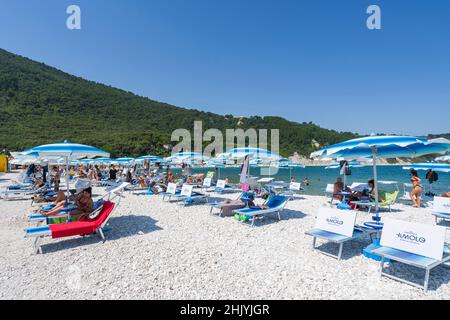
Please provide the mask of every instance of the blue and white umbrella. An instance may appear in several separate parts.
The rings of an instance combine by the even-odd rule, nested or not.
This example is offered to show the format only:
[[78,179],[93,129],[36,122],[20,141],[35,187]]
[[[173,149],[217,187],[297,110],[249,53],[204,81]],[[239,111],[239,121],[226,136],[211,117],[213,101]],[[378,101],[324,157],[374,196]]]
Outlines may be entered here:
[[263,161],[278,161],[282,159],[280,155],[271,151],[265,149],[248,147],[246,148],[237,148],[229,150],[222,154],[218,155],[218,157],[226,158],[231,159],[244,159],[247,155],[252,159],[259,159]]
[[163,160],[162,158],[158,156],[148,155],[146,156],[142,156],[135,159],[135,160],[141,162],[139,161],[144,161],[146,160],[150,162],[158,162]]
[[[357,168],[364,167],[364,165],[359,162],[352,161],[347,164],[347,168]],[[333,163],[325,167],[325,169],[341,169],[341,164],[339,163]]]
[[203,154],[194,152],[181,152],[179,153],[173,154],[173,155],[164,159],[166,161],[181,164],[179,163],[184,163],[201,162],[209,160],[209,157]]
[[321,159],[348,160],[356,160],[362,158],[372,157],[373,161],[373,167],[375,183],[375,193],[376,213],[375,220],[379,222],[378,191],[377,164],[377,158],[396,158],[400,157],[411,158],[417,157],[429,154],[439,153],[443,154],[450,150],[450,141],[444,138],[430,139],[407,136],[370,136],[368,137],[354,139],[333,145],[318,151],[312,153],[311,158]]
[[355,139],[340,143],[331,146],[315,152],[311,153],[312,158],[347,160],[356,160],[362,158],[373,157],[374,154],[377,158],[396,158],[401,157],[408,158],[412,158],[435,153],[445,153],[450,147],[450,141],[443,138],[433,139],[405,136],[370,136],[368,137]]
[[278,166],[276,167],[279,169],[289,169],[290,171],[290,181],[292,178],[292,170],[296,168],[306,168],[306,166],[302,164],[298,163],[289,162],[289,159],[288,162],[284,161],[280,161]]
[[62,157],[68,160],[73,160],[85,158],[105,157],[109,157],[109,153],[106,152],[94,147],[75,143],[63,142],[64,143],[59,143],[43,145],[26,150],[21,153],[23,155],[28,155],[37,154],[40,158],[57,157]]
[[435,159],[435,161],[448,162],[450,162],[450,155],[444,155],[446,156],[442,156]]
[[94,164],[101,165],[109,164],[114,160],[110,158],[106,158],[104,157],[102,158],[97,158],[93,159]]
[[446,173],[450,172],[450,164],[435,163],[429,162],[431,163],[424,163],[414,164],[406,166],[402,166],[404,170],[432,170],[438,172],[446,172]]
[[[38,155],[39,158],[64,158],[67,166],[70,160],[76,160],[86,158],[104,157],[108,157],[111,155],[109,153],[94,147],[80,144],[73,143],[67,142],[51,144],[43,145],[29,149],[21,153],[23,155]],[[69,179],[66,174],[67,188],[67,194],[69,197]]]

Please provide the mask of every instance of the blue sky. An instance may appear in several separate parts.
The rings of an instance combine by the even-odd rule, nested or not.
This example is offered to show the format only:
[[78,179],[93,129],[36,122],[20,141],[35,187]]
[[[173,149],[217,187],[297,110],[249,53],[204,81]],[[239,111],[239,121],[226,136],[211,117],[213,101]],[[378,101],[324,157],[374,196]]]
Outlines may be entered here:
[[[7,50],[53,66],[75,75],[124,89],[157,100],[181,106],[224,114],[247,115],[278,115],[297,122],[311,121],[327,128],[364,133],[374,132],[416,134],[449,132],[450,104],[450,2],[446,0],[423,1],[393,0],[308,0],[277,1],[255,0],[135,0],[131,1],[83,0],[10,1],[0,0],[0,47]],[[82,30],[70,31],[66,28],[66,7],[72,4],[80,5],[82,12]],[[371,4],[380,5],[382,12],[382,30],[373,31],[366,29],[366,9]]]

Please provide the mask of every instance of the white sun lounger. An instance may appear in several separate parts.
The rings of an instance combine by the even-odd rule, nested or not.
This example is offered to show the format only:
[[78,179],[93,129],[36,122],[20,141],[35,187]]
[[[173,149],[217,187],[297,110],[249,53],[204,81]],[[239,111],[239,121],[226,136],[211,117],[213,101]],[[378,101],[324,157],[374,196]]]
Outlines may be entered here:
[[313,242],[312,246],[314,250],[317,250],[316,244],[318,239],[337,244],[339,246],[337,255],[325,252],[321,250],[319,252],[325,255],[341,260],[344,243],[355,240],[367,235],[371,237],[375,230],[366,228],[359,226],[355,226],[355,223],[357,214],[355,211],[347,210],[341,210],[325,207],[321,207],[317,215],[315,228],[306,232],[306,234],[313,237]]
[[[437,226],[426,225],[391,219],[384,219],[384,226],[381,238],[381,247],[372,252],[382,257],[380,264],[380,276],[384,276],[422,289],[426,291],[428,290],[430,271],[440,265],[450,266],[446,263],[450,261],[450,249],[445,243],[445,234],[446,228]],[[425,277],[423,285],[406,280],[385,272],[385,263],[386,259],[390,259],[391,261],[400,263],[423,269],[425,270]]]
[[34,190],[35,189],[8,189],[1,193],[0,194],[0,198],[1,198],[6,201],[19,200],[27,200],[31,199],[34,195],[38,194],[43,193],[49,189],[49,186],[47,182],[46,184],[38,189]]
[[162,192],[158,194],[158,195],[162,196],[163,200],[164,201],[168,197],[170,202],[171,198],[177,194],[177,192],[180,193],[177,190],[177,184],[175,183],[170,183],[167,185],[166,192]]
[[440,219],[444,221],[450,220],[450,198],[440,197],[434,197],[432,204],[433,215],[435,216],[436,223],[438,223]]
[[174,196],[178,203],[183,205],[186,206],[186,205],[191,204],[199,200],[204,200],[202,201],[208,202],[208,195],[206,194],[199,193],[193,192],[193,185],[184,184],[182,187],[180,194]]
[[239,189],[233,188],[232,187],[227,185],[225,180],[218,180],[215,187],[214,192],[220,194],[229,193],[233,193],[240,192],[243,190]]
[[291,182],[289,185],[289,186],[288,190],[279,192],[278,195],[289,196],[290,200],[292,200],[296,194],[298,194],[303,190],[301,186],[301,183],[297,182]]

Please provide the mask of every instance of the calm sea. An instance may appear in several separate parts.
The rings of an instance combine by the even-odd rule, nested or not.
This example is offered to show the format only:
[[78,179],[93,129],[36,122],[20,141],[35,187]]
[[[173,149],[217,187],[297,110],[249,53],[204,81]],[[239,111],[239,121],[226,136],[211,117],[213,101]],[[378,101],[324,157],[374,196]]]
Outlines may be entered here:
[[[304,178],[308,178],[310,182],[309,186],[305,187],[305,193],[311,195],[322,195],[327,183],[334,183],[339,175],[340,169],[326,169],[323,167],[305,167],[307,168],[279,169],[277,174],[273,176],[276,180],[290,181],[291,174],[297,181],[301,182]],[[408,170],[403,170],[401,166],[377,166],[379,180],[397,181],[399,189],[403,191],[403,183],[408,183],[410,178]],[[351,168],[352,174],[346,178],[348,183],[359,182],[367,182],[367,180],[373,178],[373,168],[369,166],[358,168]],[[450,173],[444,173],[438,172],[439,180],[433,184],[433,193],[441,193],[450,191]],[[231,182],[238,182],[240,169],[233,167],[221,168],[218,173],[222,179],[228,177]],[[261,174],[261,168],[255,167],[250,168],[250,176],[268,177]],[[194,168],[190,170],[194,173],[205,173],[209,171],[214,171],[214,169],[209,168]],[[422,180],[427,191],[428,189],[428,183],[425,179],[425,171],[419,171],[419,175]],[[171,169],[175,174],[180,173],[180,169]],[[393,187],[385,186],[384,189],[390,189]]]

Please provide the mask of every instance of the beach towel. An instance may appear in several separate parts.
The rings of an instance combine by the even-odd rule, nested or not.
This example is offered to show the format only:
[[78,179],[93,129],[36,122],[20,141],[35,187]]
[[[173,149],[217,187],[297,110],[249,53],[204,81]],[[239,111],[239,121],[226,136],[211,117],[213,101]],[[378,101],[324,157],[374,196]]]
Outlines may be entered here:
[[53,239],[78,235],[85,235],[94,233],[106,220],[113,210],[115,205],[111,202],[107,201],[109,202],[105,202],[101,211],[97,217],[93,219],[88,219],[84,218],[80,221],[50,225],[49,227],[51,230]]

